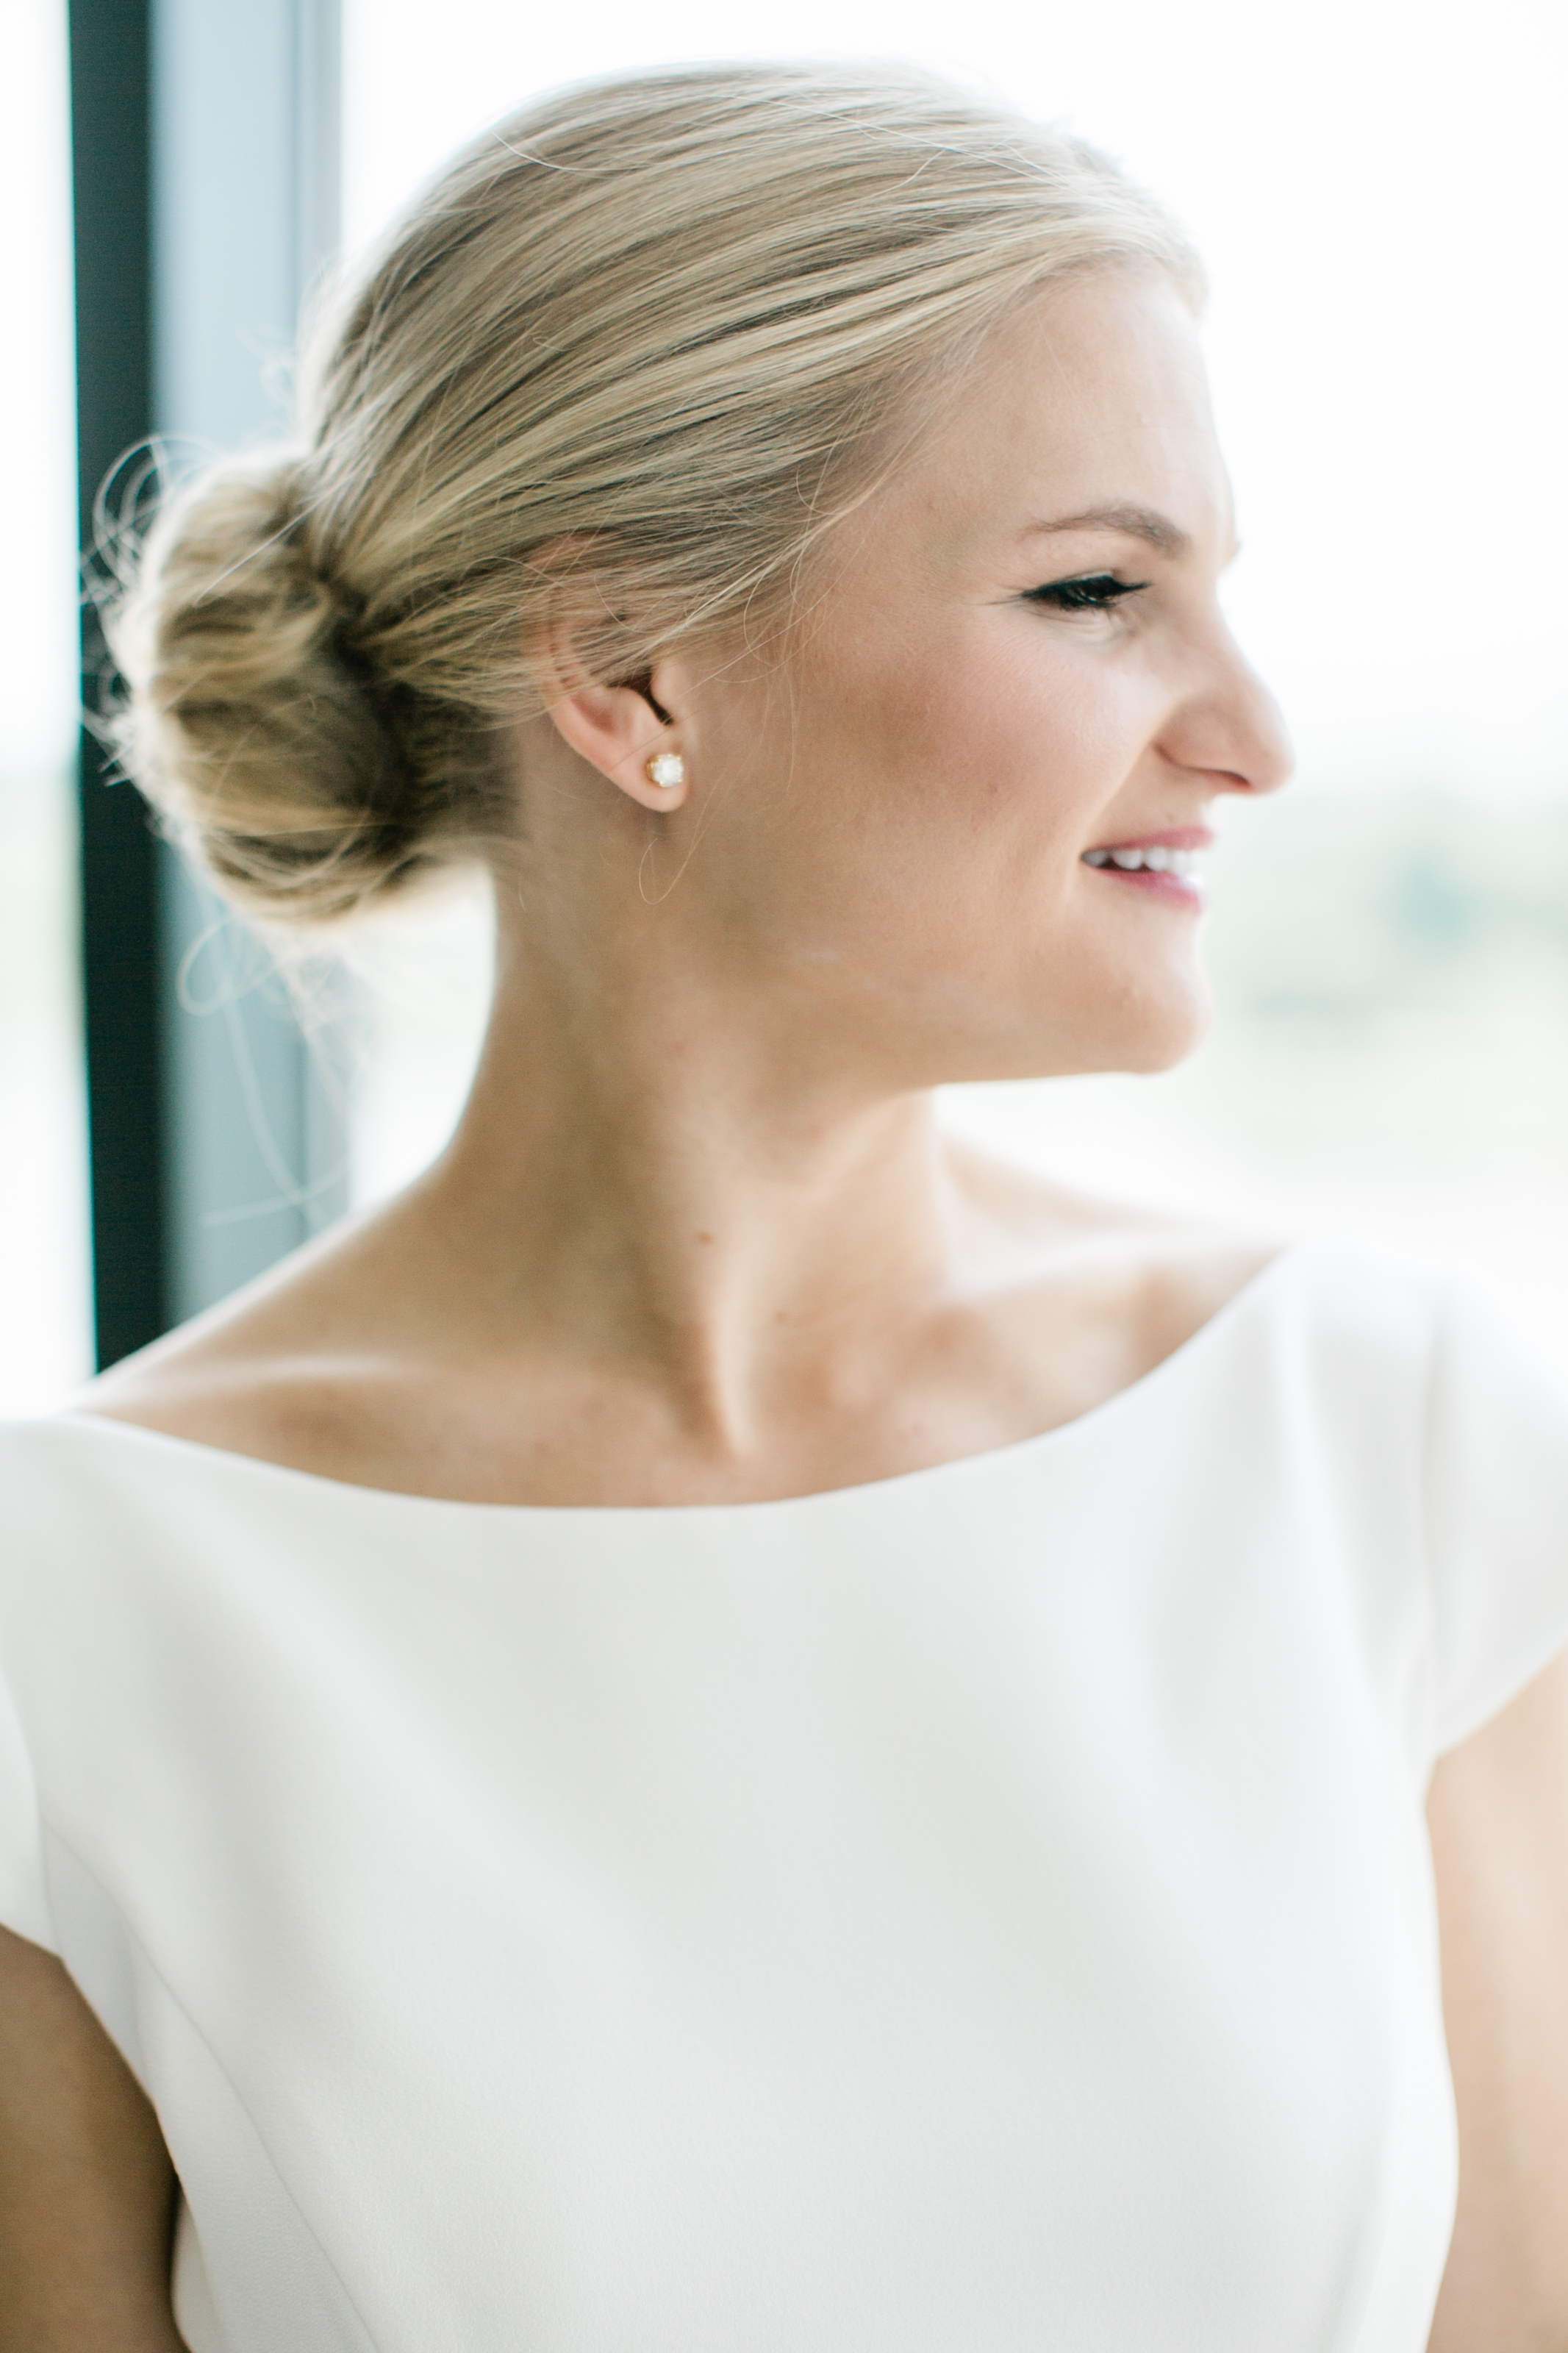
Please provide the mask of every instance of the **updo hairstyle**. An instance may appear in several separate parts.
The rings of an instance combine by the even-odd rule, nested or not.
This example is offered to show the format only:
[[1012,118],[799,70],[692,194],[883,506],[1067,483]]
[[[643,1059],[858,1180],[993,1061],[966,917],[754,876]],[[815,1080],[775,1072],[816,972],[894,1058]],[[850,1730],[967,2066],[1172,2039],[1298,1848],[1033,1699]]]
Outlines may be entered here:
[[557,94],[489,130],[422,192],[347,298],[322,317],[301,365],[294,439],[212,465],[173,490],[121,572],[105,622],[124,691],[109,724],[123,765],[228,897],[263,922],[322,925],[441,866],[484,856],[515,834],[497,730],[542,708],[524,646],[571,575],[592,583],[584,659],[604,681],[637,681],[676,643],[785,623],[814,543],[893,463],[965,350],[1029,289],[1093,265],[1152,262],[1196,298],[1196,265],[1170,222],[1096,152],[910,75],[794,66],[720,66],[604,80]]

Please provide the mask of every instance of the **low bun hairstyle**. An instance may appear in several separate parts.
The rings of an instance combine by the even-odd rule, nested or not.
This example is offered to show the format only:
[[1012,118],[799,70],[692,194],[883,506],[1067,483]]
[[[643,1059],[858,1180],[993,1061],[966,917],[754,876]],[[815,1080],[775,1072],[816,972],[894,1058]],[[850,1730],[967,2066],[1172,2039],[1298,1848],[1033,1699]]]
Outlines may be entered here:
[[524,649],[567,580],[591,583],[584,659],[606,681],[643,676],[677,640],[771,629],[788,616],[815,543],[894,462],[974,341],[1030,289],[1085,268],[1138,261],[1163,269],[1196,301],[1197,267],[1169,220],[1090,147],[997,113],[921,77],[831,68],[726,66],[616,79],[558,93],[487,132],[427,186],[305,351],[293,441],[210,467],[171,491],[121,575],[105,623],[124,691],[109,723],[122,765],[233,901],[268,923],[323,925],[437,868],[493,852],[516,828],[497,752],[498,730],[542,708]]
[[466,833],[472,818],[462,794],[424,791],[414,734],[356,651],[338,595],[309,554],[304,519],[308,472],[300,456],[265,453],[208,469],[169,500],[141,547],[126,594],[109,612],[107,630],[129,694],[110,723],[121,762],[222,890],[261,917],[329,921],[439,858],[444,818]]

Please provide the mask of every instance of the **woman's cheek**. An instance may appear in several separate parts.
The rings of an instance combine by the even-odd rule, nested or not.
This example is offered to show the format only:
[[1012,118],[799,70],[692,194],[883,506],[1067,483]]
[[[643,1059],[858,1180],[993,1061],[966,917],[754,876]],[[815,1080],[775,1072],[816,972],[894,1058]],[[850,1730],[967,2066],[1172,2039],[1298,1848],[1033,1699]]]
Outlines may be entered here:
[[972,702],[962,733],[977,779],[994,799],[1014,802],[1032,822],[1093,830],[1093,819],[1122,786],[1146,741],[1135,699],[1069,659],[1014,666],[1011,675],[993,679]]

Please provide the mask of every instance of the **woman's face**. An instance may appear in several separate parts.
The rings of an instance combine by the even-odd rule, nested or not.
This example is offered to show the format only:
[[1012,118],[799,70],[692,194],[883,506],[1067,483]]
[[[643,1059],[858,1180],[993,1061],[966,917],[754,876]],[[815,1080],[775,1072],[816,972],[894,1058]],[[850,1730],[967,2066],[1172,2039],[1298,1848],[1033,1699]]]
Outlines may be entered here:
[[1168,1065],[1201,1035],[1208,1003],[1197,956],[1203,851],[1219,796],[1274,790],[1289,775],[1289,752],[1275,704],[1231,640],[1216,596],[1233,545],[1232,510],[1191,314],[1162,277],[1131,269],[1081,278],[1041,299],[995,334],[955,409],[890,485],[837,530],[804,590],[796,647],[786,664],[697,668],[673,681],[693,793],[678,821],[694,835],[674,897],[694,889],[716,944],[783,989],[796,1018],[902,1082]]

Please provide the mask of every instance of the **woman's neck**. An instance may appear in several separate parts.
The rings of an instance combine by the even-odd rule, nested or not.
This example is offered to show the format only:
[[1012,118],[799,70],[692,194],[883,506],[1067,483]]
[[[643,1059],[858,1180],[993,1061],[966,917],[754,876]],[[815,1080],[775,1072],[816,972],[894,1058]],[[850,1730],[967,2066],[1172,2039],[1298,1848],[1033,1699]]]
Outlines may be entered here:
[[721,1446],[742,1449],[805,1390],[873,1379],[913,1317],[927,1310],[949,1282],[958,1205],[927,1092],[879,1094],[822,1065],[783,1008],[737,1001],[710,987],[684,988],[670,958],[654,955],[633,975],[605,968],[568,993],[538,972],[539,958],[503,956],[496,1008],[470,1102],[451,1146],[418,1191],[418,1215],[493,1348],[543,1347],[618,1363],[668,1389],[683,1419]]

